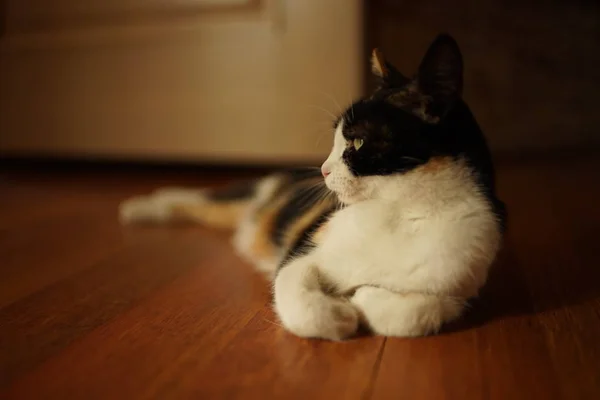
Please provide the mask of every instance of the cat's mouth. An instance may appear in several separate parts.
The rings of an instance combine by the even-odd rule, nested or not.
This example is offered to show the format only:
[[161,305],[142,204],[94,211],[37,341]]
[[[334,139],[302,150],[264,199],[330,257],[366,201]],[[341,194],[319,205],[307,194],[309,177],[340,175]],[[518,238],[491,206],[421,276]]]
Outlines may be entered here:
[[370,178],[352,179],[343,177],[343,178],[336,177],[338,179],[326,179],[326,184],[330,191],[336,194],[339,201],[345,205],[350,205],[374,198],[377,194],[377,182]]
[[326,177],[324,181],[327,188],[331,192],[335,195],[340,202],[346,205],[352,203],[353,197],[351,191],[348,187],[347,182],[341,183],[340,179],[336,179],[336,177]]

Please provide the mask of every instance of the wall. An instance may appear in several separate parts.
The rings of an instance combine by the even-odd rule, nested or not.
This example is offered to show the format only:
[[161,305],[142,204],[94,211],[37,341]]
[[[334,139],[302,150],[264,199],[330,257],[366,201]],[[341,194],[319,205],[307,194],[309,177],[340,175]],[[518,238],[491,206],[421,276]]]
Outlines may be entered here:
[[430,41],[438,32],[445,31],[455,36],[461,46],[466,64],[465,97],[485,131],[494,150],[515,152],[548,150],[552,149],[600,147],[600,114],[597,101],[600,78],[600,22],[600,7],[597,2],[486,0],[473,0],[409,2],[385,0],[370,1],[368,40],[369,46],[377,46],[406,73],[414,72]]

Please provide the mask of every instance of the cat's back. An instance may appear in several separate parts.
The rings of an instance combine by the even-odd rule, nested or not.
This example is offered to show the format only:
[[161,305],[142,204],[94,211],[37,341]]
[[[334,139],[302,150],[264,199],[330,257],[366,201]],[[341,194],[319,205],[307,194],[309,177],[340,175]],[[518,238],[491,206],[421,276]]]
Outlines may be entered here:
[[252,262],[271,275],[288,258],[306,251],[313,246],[313,237],[339,205],[334,195],[325,188],[319,168],[299,168],[285,171],[269,176],[262,181],[268,189],[258,196],[256,203],[239,227],[234,240],[237,249]]

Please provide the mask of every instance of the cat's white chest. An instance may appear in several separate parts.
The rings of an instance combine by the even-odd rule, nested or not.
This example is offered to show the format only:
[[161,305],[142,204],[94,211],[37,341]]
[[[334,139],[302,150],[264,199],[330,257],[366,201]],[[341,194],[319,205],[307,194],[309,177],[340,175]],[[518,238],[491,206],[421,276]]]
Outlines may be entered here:
[[377,285],[391,280],[401,273],[402,267],[401,255],[410,239],[410,222],[405,220],[392,209],[384,207],[375,203],[366,203],[352,206],[336,214],[329,223],[321,245],[317,252],[318,266],[325,278],[333,283],[341,291],[350,290],[360,285],[369,284]]

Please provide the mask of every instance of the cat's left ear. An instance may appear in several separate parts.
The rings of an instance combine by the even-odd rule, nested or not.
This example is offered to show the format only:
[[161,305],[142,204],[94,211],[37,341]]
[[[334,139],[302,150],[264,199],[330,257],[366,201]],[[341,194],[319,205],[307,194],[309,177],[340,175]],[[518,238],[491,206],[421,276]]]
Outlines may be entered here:
[[417,79],[418,87],[420,92],[431,97],[436,114],[440,116],[444,114],[451,108],[455,101],[461,97],[463,88],[463,59],[458,45],[454,39],[448,34],[441,34],[432,43],[426,53],[419,67]]
[[397,70],[393,65],[386,61],[382,53],[379,49],[375,48],[372,52],[371,59],[371,70],[378,80],[379,85],[379,89],[387,89],[400,88],[407,84],[410,80]]

